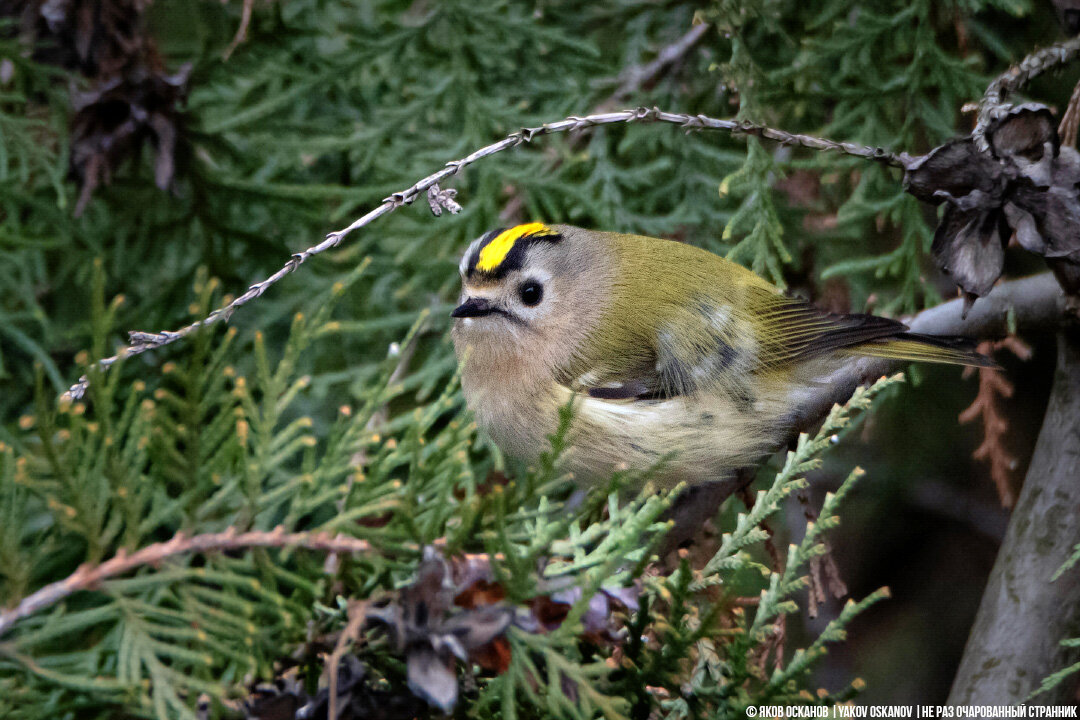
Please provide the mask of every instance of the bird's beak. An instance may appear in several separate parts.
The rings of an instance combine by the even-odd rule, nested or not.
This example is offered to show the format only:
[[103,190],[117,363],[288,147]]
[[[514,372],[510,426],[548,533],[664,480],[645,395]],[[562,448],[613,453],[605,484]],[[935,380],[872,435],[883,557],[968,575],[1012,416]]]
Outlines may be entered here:
[[471,297],[453,310],[450,314],[452,318],[466,318],[487,316],[495,311],[488,299],[477,297]]

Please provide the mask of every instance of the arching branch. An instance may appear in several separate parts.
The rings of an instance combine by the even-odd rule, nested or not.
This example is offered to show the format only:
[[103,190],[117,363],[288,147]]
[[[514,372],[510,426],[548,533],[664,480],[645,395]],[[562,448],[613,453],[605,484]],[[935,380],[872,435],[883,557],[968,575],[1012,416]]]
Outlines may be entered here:
[[[379,205],[343,229],[331,233],[321,242],[295,254],[273,275],[250,286],[248,290],[202,319],[173,331],[151,332],[133,331],[129,333],[130,343],[112,356],[97,360],[93,365],[103,371],[122,359],[168,345],[183,339],[201,328],[228,321],[234,312],[262,295],[272,286],[293,272],[309,259],[336,247],[352,232],[434,191],[435,198],[444,197],[438,189],[439,183],[472,164],[503,151],[528,143],[541,136],[585,130],[604,125],[639,123],[665,123],[679,126],[686,130],[710,130],[757,135],[780,143],[850,155],[896,167],[905,167],[912,160],[906,153],[894,154],[882,148],[863,146],[782,131],[747,121],[718,119],[702,115],[666,112],[659,108],[641,108],[598,113],[582,117],[572,116],[559,121],[521,129],[509,134],[503,139],[479,149],[462,158],[448,162],[443,168],[418,181],[408,188],[391,194]],[[63,402],[81,398],[89,386],[89,377],[85,375],[62,396]]]

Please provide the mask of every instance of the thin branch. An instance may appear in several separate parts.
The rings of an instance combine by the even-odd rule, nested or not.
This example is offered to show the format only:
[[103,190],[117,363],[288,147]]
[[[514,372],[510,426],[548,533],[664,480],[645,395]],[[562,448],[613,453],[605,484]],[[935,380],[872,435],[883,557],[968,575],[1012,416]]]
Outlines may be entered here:
[[[223,60],[227,61],[235,50],[247,39],[247,34],[253,12],[254,0],[242,0],[242,6],[240,23],[234,37],[224,52],[222,58]],[[223,4],[228,2],[228,0],[223,0]]]
[[1080,35],[1071,39],[1034,52],[996,78],[988,87],[980,103],[978,119],[973,132],[973,137],[979,150],[985,152],[990,148],[985,134],[992,123],[1006,115],[1011,105],[1007,101],[1009,96],[1043,73],[1071,61],[1080,54]]
[[650,85],[669,67],[679,62],[691,50],[710,28],[709,23],[700,23],[695,25],[675,42],[663,48],[652,61],[644,65],[637,65],[627,68],[621,75],[622,82],[607,101],[599,106],[599,110],[610,110],[627,99],[642,88]]
[[338,687],[340,662],[350,644],[357,642],[367,618],[367,601],[349,600],[347,613],[348,621],[340,635],[327,664],[329,693],[328,698],[328,720],[338,720],[339,706]]
[[[295,254],[273,275],[249,287],[247,291],[202,319],[177,330],[156,333],[136,331],[129,332],[130,343],[112,356],[96,361],[94,367],[105,370],[120,360],[171,344],[186,337],[201,328],[229,320],[235,311],[261,295],[312,257],[336,247],[352,232],[426,195],[428,190],[475,162],[547,135],[586,130],[598,126],[635,123],[665,123],[677,125],[686,130],[714,130],[755,135],[785,144],[821,151],[832,151],[882,163],[892,167],[905,168],[912,159],[905,153],[894,154],[879,147],[863,146],[782,131],[747,121],[725,120],[699,115],[666,112],[659,109],[640,107],[622,111],[599,113],[582,117],[572,116],[556,122],[521,129],[460,159],[448,162],[442,169],[385,198],[381,204],[343,229],[329,233],[322,242]],[[62,402],[81,398],[89,386],[89,377],[85,375],[62,396]]]
[[[663,72],[680,61],[697,43],[705,34],[710,27],[709,23],[701,23],[694,26],[676,41],[660,50],[652,61],[643,65],[635,65],[624,69],[617,79],[622,81],[613,93],[594,108],[592,113],[601,113],[613,110],[627,101],[644,86],[654,83]],[[520,193],[515,193],[499,214],[500,221],[508,221],[518,217],[524,205],[524,201]],[[583,136],[578,135],[570,138],[567,143],[571,149],[579,145]],[[556,157],[550,165],[549,172],[563,164],[561,158]]]
[[337,554],[353,554],[369,552],[372,546],[365,540],[339,534],[299,532],[290,534],[280,526],[272,531],[254,531],[239,533],[233,527],[222,532],[189,536],[179,533],[170,540],[150,545],[130,554],[121,548],[114,557],[98,565],[83,565],[67,578],[47,585],[23,599],[11,610],[0,612],[0,637],[19,620],[50,606],[79,591],[94,589],[106,580],[146,565],[156,565],[170,558],[191,553],[203,553],[263,547],[281,548],[296,547]]
[[[295,547],[327,553],[331,555],[368,553],[373,549],[368,541],[342,534],[334,535],[324,532],[286,532],[282,525],[271,531],[253,531],[238,533],[233,526],[222,532],[188,536],[181,532],[169,540],[144,547],[132,553],[121,548],[112,558],[98,565],[83,565],[65,579],[47,585],[23,599],[11,609],[0,613],[0,637],[18,621],[50,606],[77,592],[94,589],[107,580],[147,565],[157,565],[170,558],[186,554],[242,550],[258,547],[280,548]],[[455,561],[469,565],[504,560],[504,554],[462,553],[454,557]],[[439,549],[446,546],[446,538],[437,538],[430,545]]]
[[1062,115],[1058,130],[1062,146],[1076,147],[1077,142],[1078,126],[1080,123],[1080,81],[1078,81],[1074,88],[1071,96],[1065,111]]

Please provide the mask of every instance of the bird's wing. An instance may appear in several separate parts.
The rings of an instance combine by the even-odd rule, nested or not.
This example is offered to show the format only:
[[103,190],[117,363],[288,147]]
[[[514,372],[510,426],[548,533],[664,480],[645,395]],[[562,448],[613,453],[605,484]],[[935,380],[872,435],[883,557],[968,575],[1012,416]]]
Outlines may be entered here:
[[786,369],[799,363],[834,351],[902,335],[907,327],[896,321],[868,315],[832,315],[800,299],[790,298],[762,286],[742,287],[737,298],[730,294],[696,300],[681,306],[675,314],[668,308],[667,321],[650,331],[650,337],[634,344],[633,351],[623,351],[615,362],[595,363],[566,382],[573,389],[599,399],[618,401],[668,398],[703,391],[727,393],[737,404],[749,404],[756,394],[756,376],[765,371]]
[[867,315],[830,315],[805,301],[786,296],[772,284],[738,264],[691,246],[634,236],[609,236],[607,250],[618,255],[621,277],[650,277],[650,283],[621,283],[611,289],[612,307],[592,336],[595,341],[587,357],[578,357],[564,384],[601,399],[628,400],[671,397],[699,392],[724,392],[740,403],[756,396],[762,373],[784,370],[821,355],[901,335],[907,329],[899,322]]
[[625,401],[666,398],[672,395],[663,385],[660,377],[655,370],[655,361],[650,362],[641,360],[629,363],[616,363],[614,368],[611,364],[593,367],[579,374],[560,378],[561,382],[574,392],[582,393],[597,399],[613,401]]
[[[615,335],[619,341],[607,345],[588,362],[576,365],[572,374],[563,380],[574,391],[586,393],[593,398],[613,401],[661,399],[690,394],[700,390],[724,387],[735,396],[746,395],[748,376],[757,366],[755,349],[761,345],[753,335],[753,327],[742,314],[708,300],[666,306],[663,316],[665,321],[656,326],[643,328],[634,324],[623,326]],[[640,333],[636,336],[627,328],[632,326]]]
[[895,338],[908,330],[905,325],[895,320],[866,314],[837,315],[826,312],[805,301],[776,294],[769,294],[756,304],[756,326],[761,346],[758,361],[759,368],[773,368],[787,366],[847,348],[875,341]]

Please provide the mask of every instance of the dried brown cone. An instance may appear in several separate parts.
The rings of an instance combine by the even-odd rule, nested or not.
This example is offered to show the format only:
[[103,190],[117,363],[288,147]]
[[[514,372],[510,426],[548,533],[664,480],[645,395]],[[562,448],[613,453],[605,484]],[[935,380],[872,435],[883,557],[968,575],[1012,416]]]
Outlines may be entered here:
[[73,113],[70,131],[70,172],[81,188],[74,215],[82,214],[98,186],[107,185],[122,165],[138,156],[147,145],[154,149],[154,182],[162,191],[174,187],[178,150],[184,133],[181,107],[186,97],[190,65],[185,65],[170,75],[153,37],[149,34],[144,16],[149,0],[61,0],[57,2],[0,0],[0,16],[19,15],[22,35],[36,60],[76,71],[88,80],[83,90],[72,90]]
[[[1051,109],[1033,102],[1004,109],[988,124],[984,138],[976,134],[952,140],[907,164],[904,180],[905,190],[924,202],[945,207],[931,250],[940,269],[953,278],[965,298],[964,317],[976,299],[989,293],[1003,272],[1006,245],[1011,235],[1025,250],[1043,256],[1067,293],[1080,295],[1080,237],[1075,230],[1080,224],[1080,152],[1067,144],[1062,145]],[[983,150],[980,141],[989,143]]]

